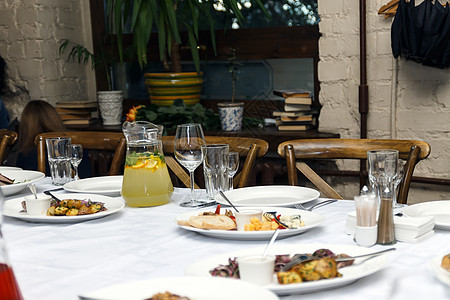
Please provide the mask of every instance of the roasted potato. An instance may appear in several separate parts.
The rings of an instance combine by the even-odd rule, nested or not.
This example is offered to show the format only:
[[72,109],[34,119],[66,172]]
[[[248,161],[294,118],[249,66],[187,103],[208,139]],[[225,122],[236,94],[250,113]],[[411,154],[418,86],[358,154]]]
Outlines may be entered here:
[[78,209],[74,208],[70,208],[67,212],[66,215],[69,216],[74,216],[78,215]]
[[294,271],[289,271],[287,272],[278,272],[277,275],[278,282],[281,284],[298,283],[303,281],[300,275]]
[[79,209],[82,205],[81,200],[79,200],[71,199],[67,201],[67,207],[72,208],[74,208]]
[[90,215],[91,214],[95,213],[99,211],[100,211],[101,207],[101,205],[97,204],[93,204],[89,206]]
[[66,214],[69,209],[67,207],[59,206],[55,208],[55,215],[66,215]]
[[49,216],[53,216],[55,215],[55,211],[56,207],[55,206],[51,206],[47,211],[47,215]]
[[87,205],[82,205],[79,210],[78,213],[79,215],[83,215],[90,214],[90,210],[89,207],[85,206]]
[[332,258],[328,257],[324,257],[318,261],[314,269],[315,271],[319,273],[321,277],[325,279],[329,278],[333,278],[337,276],[338,272],[337,273],[336,261]]
[[304,281],[315,281],[321,279],[321,275],[316,271],[315,272],[315,268],[318,262],[318,260],[312,260],[314,261],[310,261],[297,265],[291,270],[299,274]]

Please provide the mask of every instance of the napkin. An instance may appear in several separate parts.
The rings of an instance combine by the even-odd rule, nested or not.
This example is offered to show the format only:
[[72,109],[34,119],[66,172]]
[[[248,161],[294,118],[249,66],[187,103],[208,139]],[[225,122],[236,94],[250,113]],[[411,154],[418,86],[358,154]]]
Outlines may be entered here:
[[[394,216],[394,227],[395,237],[397,241],[409,243],[417,243],[422,241],[428,238],[434,234],[433,228],[435,224],[434,217],[430,216],[422,217],[418,217]],[[345,232],[348,234],[354,234],[356,230],[356,211],[353,211],[347,214],[346,227]]]

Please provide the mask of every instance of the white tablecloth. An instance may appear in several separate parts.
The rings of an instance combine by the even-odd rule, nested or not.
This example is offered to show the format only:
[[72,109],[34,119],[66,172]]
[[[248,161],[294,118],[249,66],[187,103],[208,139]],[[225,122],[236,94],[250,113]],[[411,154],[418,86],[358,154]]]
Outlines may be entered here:
[[[6,239],[13,268],[24,296],[26,300],[77,299],[78,294],[84,294],[97,289],[124,282],[160,277],[182,276],[186,267],[195,262],[212,255],[253,247],[265,246],[265,241],[243,241],[225,240],[208,237],[179,228],[173,219],[178,215],[193,209],[177,206],[181,200],[189,198],[189,189],[176,189],[169,204],[157,207],[141,208],[126,207],[118,213],[99,219],[73,224],[58,224],[30,223],[5,216],[3,232]],[[280,297],[284,299],[375,299],[450,299],[450,288],[436,279],[429,263],[439,253],[450,252],[450,231],[436,230],[436,235],[418,244],[396,243],[397,251],[389,253],[389,264],[385,269],[345,287],[302,295],[295,295]],[[355,245],[353,237],[344,233],[347,213],[354,209],[354,201],[339,201],[333,204],[319,208],[315,212],[323,214],[327,220],[323,225],[299,235],[279,240],[280,244],[318,243],[329,244]],[[56,187],[50,184],[49,178],[45,178],[37,184],[38,192]],[[10,199],[30,194],[28,189],[17,195],[7,197]],[[387,247],[376,245],[370,249],[377,250]],[[204,199],[204,191],[198,191]]]

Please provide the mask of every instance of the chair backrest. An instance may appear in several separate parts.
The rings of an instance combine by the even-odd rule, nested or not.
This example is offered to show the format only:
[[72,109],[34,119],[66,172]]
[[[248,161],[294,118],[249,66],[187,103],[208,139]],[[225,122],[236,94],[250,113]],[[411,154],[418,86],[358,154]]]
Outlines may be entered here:
[[126,152],[126,140],[123,133],[114,132],[75,131],[71,132],[53,132],[43,133],[36,136],[35,141],[37,149],[38,170],[45,173],[46,169],[46,159],[47,161],[45,138],[62,137],[71,137],[72,144],[81,144],[83,149],[95,151],[89,151],[89,157],[91,162],[92,172],[92,176],[115,175],[123,174],[122,170],[124,163]]
[[8,148],[13,145],[16,141],[18,137],[18,135],[16,132],[7,130],[6,129],[2,129],[1,131],[0,129],[0,165],[2,165],[6,158],[8,153]]
[[[399,191],[398,202],[406,204],[410,184],[413,172],[416,165],[419,161],[428,157],[431,151],[430,145],[424,141],[406,140],[374,139],[306,139],[302,140],[294,140],[286,141],[278,145],[277,151],[280,156],[285,157],[288,169],[289,184],[297,184],[296,167],[311,180],[308,176],[313,177],[313,181],[317,179],[318,185],[324,186],[324,182],[320,182],[320,179],[315,178],[317,174],[311,175],[304,163],[296,163],[296,159],[304,160],[323,159],[356,159],[363,160],[367,159],[367,151],[371,150],[392,149],[399,151],[399,158],[406,160],[405,170],[403,179],[399,186]],[[333,197],[333,194],[329,194],[330,190],[326,191],[322,190],[326,195]],[[313,183],[317,186],[316,182]]]
[[[239,153],[240,157],[245,157],[245,161],[240,172],[235,176],[234,181],[236,188],[244,187],[248,185],[251,171],[258,157],[262,157],[268,152],[269,144],[265,140],[254,138],[238,137],[216,136],[205,136],[206,144],[228,144],[230,147],[230,151],[234,151]],[[174,149],[174,136],[163,136],[163,146],[165,155],[169,154],[173,155]],[[188,182],[182,181],[186,186],[190,186],[189,180]]]

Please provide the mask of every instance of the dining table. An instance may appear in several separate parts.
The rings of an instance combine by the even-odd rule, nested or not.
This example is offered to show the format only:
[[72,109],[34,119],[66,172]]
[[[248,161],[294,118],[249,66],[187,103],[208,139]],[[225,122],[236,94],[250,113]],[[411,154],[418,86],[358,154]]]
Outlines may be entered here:
[[[181,207],[179,203],[190,199],[190,189],[176,187],[168,204],[151,207],[130,207],[126,205],[116,213],[100,218],[71,223],[31,222],[18,218],[4,216],[2,231],[7,244],[11,264],[25,300],[47,300],[78,299],[79,295],[88,294],[96,290],[123,283],[148,279],[184,276],[187,268],[194,263],[211,256],[240,250],[264,248],[269,240],[235,240],[203,235],[180,227],[174,219],[181,214],[195,212],[198,208]],[[443,253],[450,253],[450,231],[435,229],[434,234],[425,240],[415,243],[398,242],[388,246],[376,244],[369,249],[375,251],[393,247],[397,250],[387,253],[388,262],[383,268],[348,285],[301,294],[281,295],[279,299],[331,299],[336,300],[367,299],[450,299],[450,286],[437,279],[430,265],[433,258]],[[331,204],[313,210],[325,218],[322,224],[296,235],[279,238],[274,245],[305,245],[310,244],[356,246],[353,235],[345,234],[346,221],[348,213],[355,210],[354,200],[340,200]],[[48,176],[36,183],[37,193],[57,188]],[[6,202],[32,194],[27,188],[17,194],[6,197]],[[200,189],[195,191],[200,200],[206,200],[206,191]],[[63,197],[68,191],[55,191],[54,195]],[[320,198],[305,204],[309,205],[324,199]],[[118,193],[111,197],[123,200]],[[211,206],[213,212],[216,206]]]

